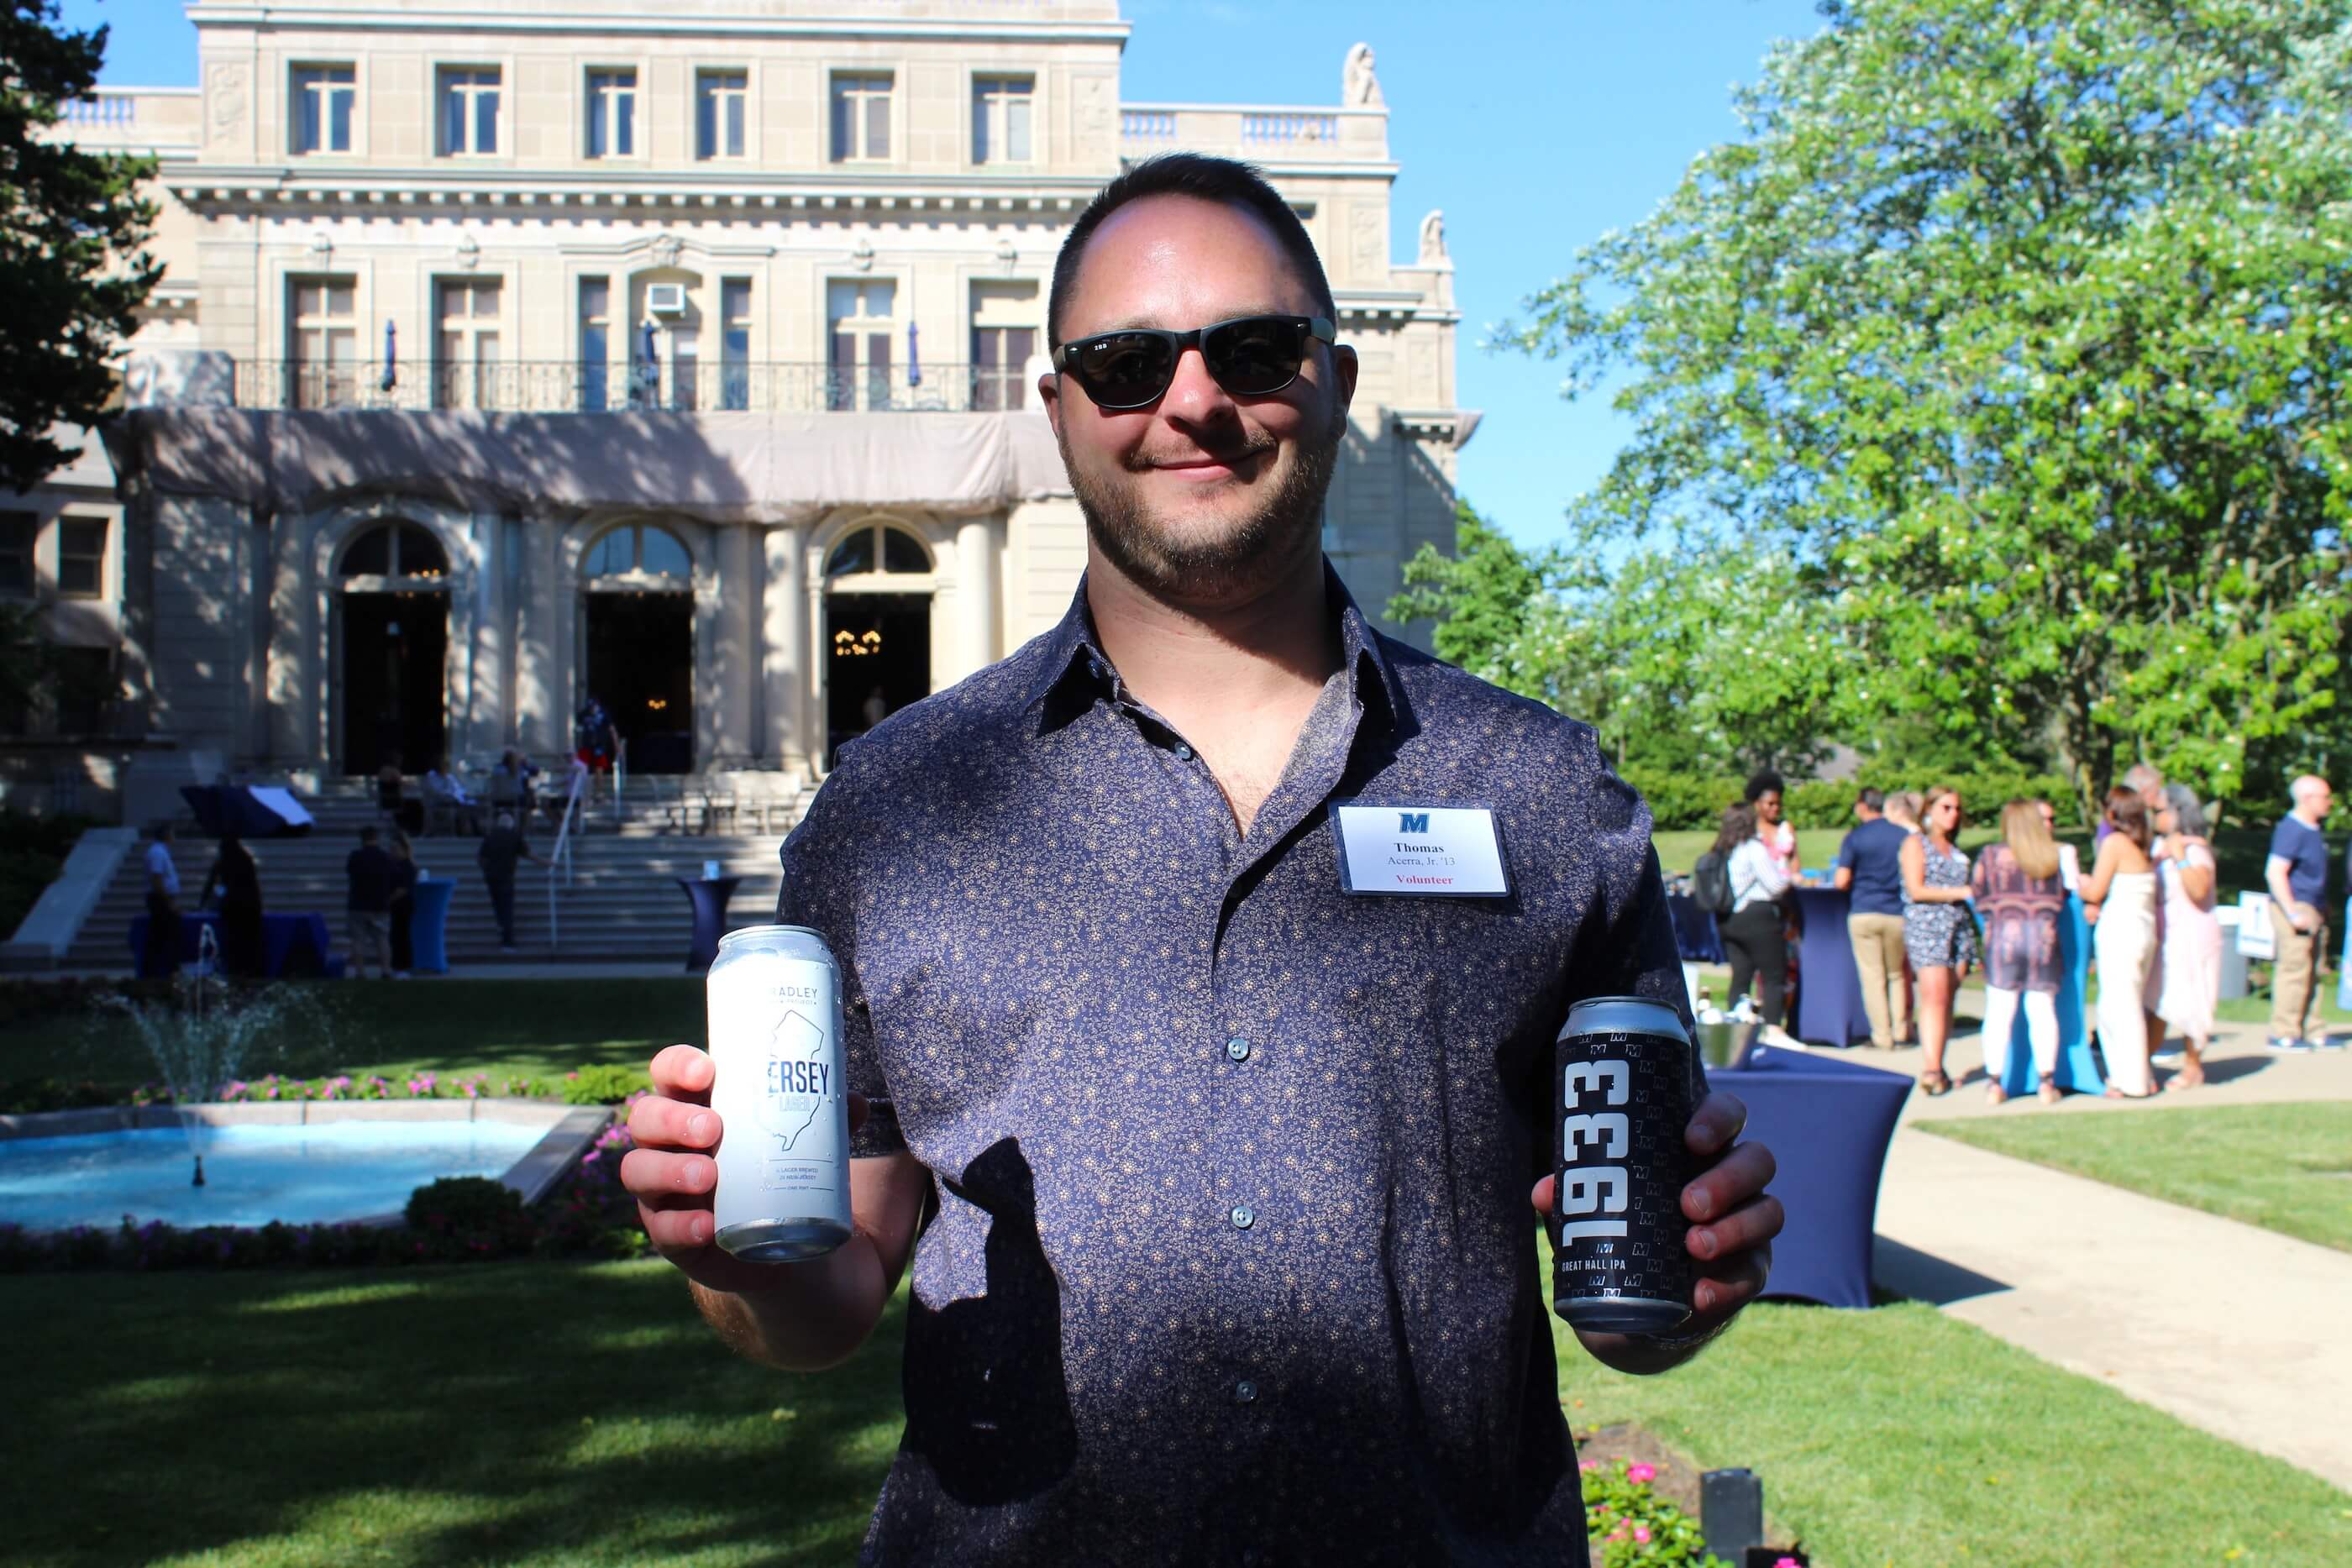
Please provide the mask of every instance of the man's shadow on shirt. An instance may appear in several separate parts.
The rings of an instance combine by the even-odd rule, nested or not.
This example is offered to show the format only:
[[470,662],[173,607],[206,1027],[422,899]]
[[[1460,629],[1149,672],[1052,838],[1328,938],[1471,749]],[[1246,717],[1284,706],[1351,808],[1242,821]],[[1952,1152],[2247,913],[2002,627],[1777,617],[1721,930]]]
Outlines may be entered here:
[[969,1165],[961,1182],[943,1182],[948,1191],[992,1217],[985,1249],[985,1294],[933,1311],[916,1300],[910,1308],[903,1358],[908,1419],[903,1447],[926,1459],[945,1492],[968,1506],[1003,1504],[1035,1496],[1068,1474],[1076,1460],[1076,1437],[1063,1367],[1059,1289],[1038,1233],[1033,1171],[1013,1137],[994,1144]]

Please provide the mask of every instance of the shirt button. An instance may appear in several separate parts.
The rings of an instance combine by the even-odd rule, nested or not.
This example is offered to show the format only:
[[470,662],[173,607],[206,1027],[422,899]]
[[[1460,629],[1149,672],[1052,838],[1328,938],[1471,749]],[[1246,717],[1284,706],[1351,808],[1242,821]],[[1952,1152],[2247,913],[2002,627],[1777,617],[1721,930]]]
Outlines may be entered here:
[[1173,747],[1173,753],[1181,760],[1191,760],[1194,755],[1192,749],[1188,744],[1179,741]]
[[1230,1213],[1231,1221],[1236,1228],[1248,1229],[1253,1226],[1255,1221],[1254,1208],[1245,1204],[1234,1207]]
[[1236,1404],[1244,1406],[1254,1403],[1257,1396],[1256,1386],[1253,1381],[1244,1378],[1236,1383],[1234,1389],[1234,1399]]
[[1247,1040],[1238,1037],[1228,1040],[1225,1049],[1226,1053],[1230,1060],[1235,1062],[1244,1061],[1250,1056],[1252,1048]]

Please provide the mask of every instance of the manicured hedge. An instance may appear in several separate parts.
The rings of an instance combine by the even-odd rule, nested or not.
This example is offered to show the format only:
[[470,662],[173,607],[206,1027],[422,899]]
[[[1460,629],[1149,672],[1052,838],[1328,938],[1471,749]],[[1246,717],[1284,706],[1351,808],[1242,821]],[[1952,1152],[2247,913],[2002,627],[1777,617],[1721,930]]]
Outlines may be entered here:
[[[1925,789],[1932,785],[1949,784],[1958,788],[1972,821],[1991,821],[2002,803],[2012,798],[2048,798],[2059,810],[2062,825],[2073,816],[2071,787],[2054,775],[1994,770],[1963,774],[1910,774],[1898,766],[1872,760],[1853,779],[1794,781],[1783,794],[1788,820],[1801,829],[1843,828],[1851,824],[1853,801],[1862,788]],[[1643,793],[1660,831],[1717,828],[1725,808],[1742,800],[1745,777],[1696,774],[1633,766],[1624,768],[1622,777]]]

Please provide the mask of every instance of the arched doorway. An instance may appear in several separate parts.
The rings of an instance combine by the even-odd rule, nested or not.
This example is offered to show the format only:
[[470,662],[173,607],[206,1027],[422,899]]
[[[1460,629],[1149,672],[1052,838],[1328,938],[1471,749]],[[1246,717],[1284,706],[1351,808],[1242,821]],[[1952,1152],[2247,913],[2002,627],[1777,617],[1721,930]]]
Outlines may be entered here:
[[338,566],[341,757],[345,774],[371,776],[389,763],[415,775],[438,765],[446,748],[449,582],[447,555],[431,530],[412,522],[385,522],[360,531],[344,548]]
[[824,673],[828,767],[843,743],[866,732],[880,717],[928,696],[931,689],[931,606],[933,562],[924,544],[908,530],[878,521],[862,524],[835,542],[825,561]]
[[694,770],[694,643],[691,554],[677,536],[656,525],[639,523],[614,528],[593,541],[583,560],[584,701],[592,695],[604,706],[627,747],[627,767],[632,772],[681,774]]

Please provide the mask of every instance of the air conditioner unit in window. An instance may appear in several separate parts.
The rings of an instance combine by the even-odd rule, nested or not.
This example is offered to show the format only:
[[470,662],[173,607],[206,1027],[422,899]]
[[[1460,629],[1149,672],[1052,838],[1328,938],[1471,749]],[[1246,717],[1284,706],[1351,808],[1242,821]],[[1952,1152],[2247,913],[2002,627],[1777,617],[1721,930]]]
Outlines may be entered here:
[[683,316],[687,309],[686,287],[681,284],[650,284],[646,289],[646,308],[649,313],[658,316]]

